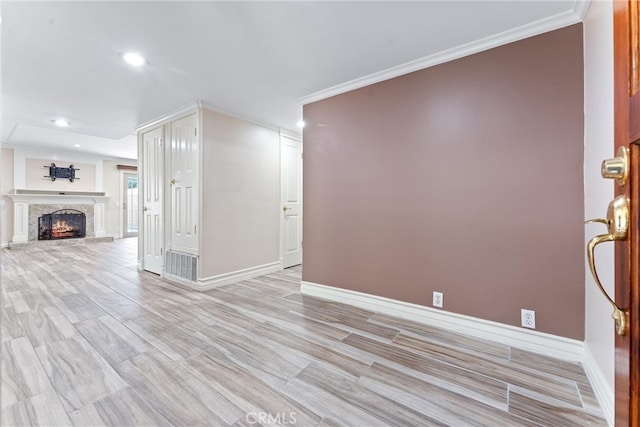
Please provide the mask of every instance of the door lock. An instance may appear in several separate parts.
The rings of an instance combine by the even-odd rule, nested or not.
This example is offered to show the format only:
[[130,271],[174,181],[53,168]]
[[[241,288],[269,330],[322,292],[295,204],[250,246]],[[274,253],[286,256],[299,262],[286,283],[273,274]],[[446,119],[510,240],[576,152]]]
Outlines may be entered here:
[[628,149],[625,147],[619,147],[616,157],[609,159],[603,161],[601,167],[601,174],[603,178],[615,179],[619,186],[624,186],[627,182],[629,170],[629,160]]
[[596,246],[601,243],[613,241],[622,241],[627,239],[629,227],[629,202],[626,196],[618,196],[609,204],[606,219],[599,218],[586,221],[587,224],[596,222],[606,224],[609,233],[593,237],[587,244],[587,256],[591,272],[597,286],[612,306],[614,310],[612,316],[616,324],[616,330],[619,335],[625,335],[627,331],[628,317],[628,311],[622,309],[616,303],[608,294],[604,288],[600,280],[595,267],[594,251]]

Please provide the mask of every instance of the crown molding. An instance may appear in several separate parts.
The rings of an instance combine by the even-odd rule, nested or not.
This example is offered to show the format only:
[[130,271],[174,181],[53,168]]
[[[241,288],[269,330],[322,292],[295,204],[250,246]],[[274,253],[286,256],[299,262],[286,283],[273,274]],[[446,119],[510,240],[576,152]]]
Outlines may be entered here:
[[200,100],[196,100],[175,109],[169,112],[151,120],[138,125],[135,129],[137,133],[148,128],[153,127],[161,123],[177,118],[177,116],[181,115],[195,111],[203,105]]
[[271,123],[262,121],[228,111],[217,107],[202,101],[200,104],[202,108],[231,117],[262,127],[278,132],[283,135],[290,136],[294,139],[302,139],[302,134],[293,130],[287,128],[283,128]]
[[217,113],[238,119],[243,121],[249,123],[272,130],[280,133],[281,128],[273,124],[266,122],[261,121],[245,116],[232,112],[219,108],[213,105],[203,101],[201,103],[201,108],[203,108],[211,111]]
[[578,18],[580,23],[583,21],[590,6],[592,0],[575,0],[572,9],[574,13]]
[[300,134],[292,130],[279,127],[270,123],[261,121],[225,110],[201,100],[197,100],[184,105],[158,117],[137,126],[135,131],[138,132],[153,127],[165,122],[175,119],[182,115],[190,113],[199,109],[205,109],[231,117],[259,126],[278,132],[286,133],[291,135],[295,135],[300,139]]
[[380,82],[477,53],[520,40],[581,22],[588,8],[590,1],[575,0],[571,10],[522,26],[446,50],[397,66],[342,83],[297,99],[301,105],[305,105]]
[[297,141],[302,142],[302,133],[299,132],[295,133],[289,130],[285,129],[281,129],[280,131],[280,135]]

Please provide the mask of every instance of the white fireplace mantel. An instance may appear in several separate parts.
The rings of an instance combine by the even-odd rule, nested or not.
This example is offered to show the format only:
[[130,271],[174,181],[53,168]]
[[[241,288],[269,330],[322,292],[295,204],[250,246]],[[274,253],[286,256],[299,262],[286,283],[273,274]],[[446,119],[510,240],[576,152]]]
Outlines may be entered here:
[[28,242],[29,236],[29,204],[94,204],[94,233],[95,237],[106,237],[105,220],[105,204],[110,197],[106,196],[104,192],[64,191],[35,190],[23,189],[15,189],[5,195],[13,200],[14,208],[14,235],[12,241],[14,243],[24,243]]

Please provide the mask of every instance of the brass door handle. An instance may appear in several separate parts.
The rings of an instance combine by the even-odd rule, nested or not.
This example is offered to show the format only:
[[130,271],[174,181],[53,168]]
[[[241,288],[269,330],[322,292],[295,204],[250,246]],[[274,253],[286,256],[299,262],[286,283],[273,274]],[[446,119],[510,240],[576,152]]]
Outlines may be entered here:
[[173,178],[170,180],[170,184],[172,185],[175,185],[176,184],[176,180],[177,179]]
[[149,208],[148,207],[144,207],[143,210],[144,212],[145,210],[145,212],[149,210]]
[[290,208],[286,206],[284,206],[283,209],[284,213],[285,212],[292,209],[293,208]]
[[629,225],[629,206],[628,201],[625,196],[619,196],[612,201],[609,205],[607,213],[607,219],[594,219],[586,221],[587,224],[597,222],[606,224],[608,228],[608,233],[594,237],[587,243],[587,256],[591,272],[595,282],[602,293],[612,306],[613,310],[612,317],[615,321],[617,333],[622,336],[626,335],[628,322],[628,311],[620,308],[612,298],[608,294],[604,288],[600,280],[596,270],[594,252],[597,245],[605,242],[627,240]]

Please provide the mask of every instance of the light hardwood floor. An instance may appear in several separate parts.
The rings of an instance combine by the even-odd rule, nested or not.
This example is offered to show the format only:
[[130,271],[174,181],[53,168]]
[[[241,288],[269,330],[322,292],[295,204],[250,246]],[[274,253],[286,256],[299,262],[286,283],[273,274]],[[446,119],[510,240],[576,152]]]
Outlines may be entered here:
[[598,426],[607,425],[581,366],[544,357],[495,342],[479,340],[389,316],[301,295],[299,291],[301,271],[296,268],[202,293],[172,285],[151,274],[136,271],[136,239],[128,239],[107,243],[65,246],[63,250],[35,246],[24,249],[2,249],[1,324],[1,425],[171,425],[244,426],[277,424],[301,426]]

